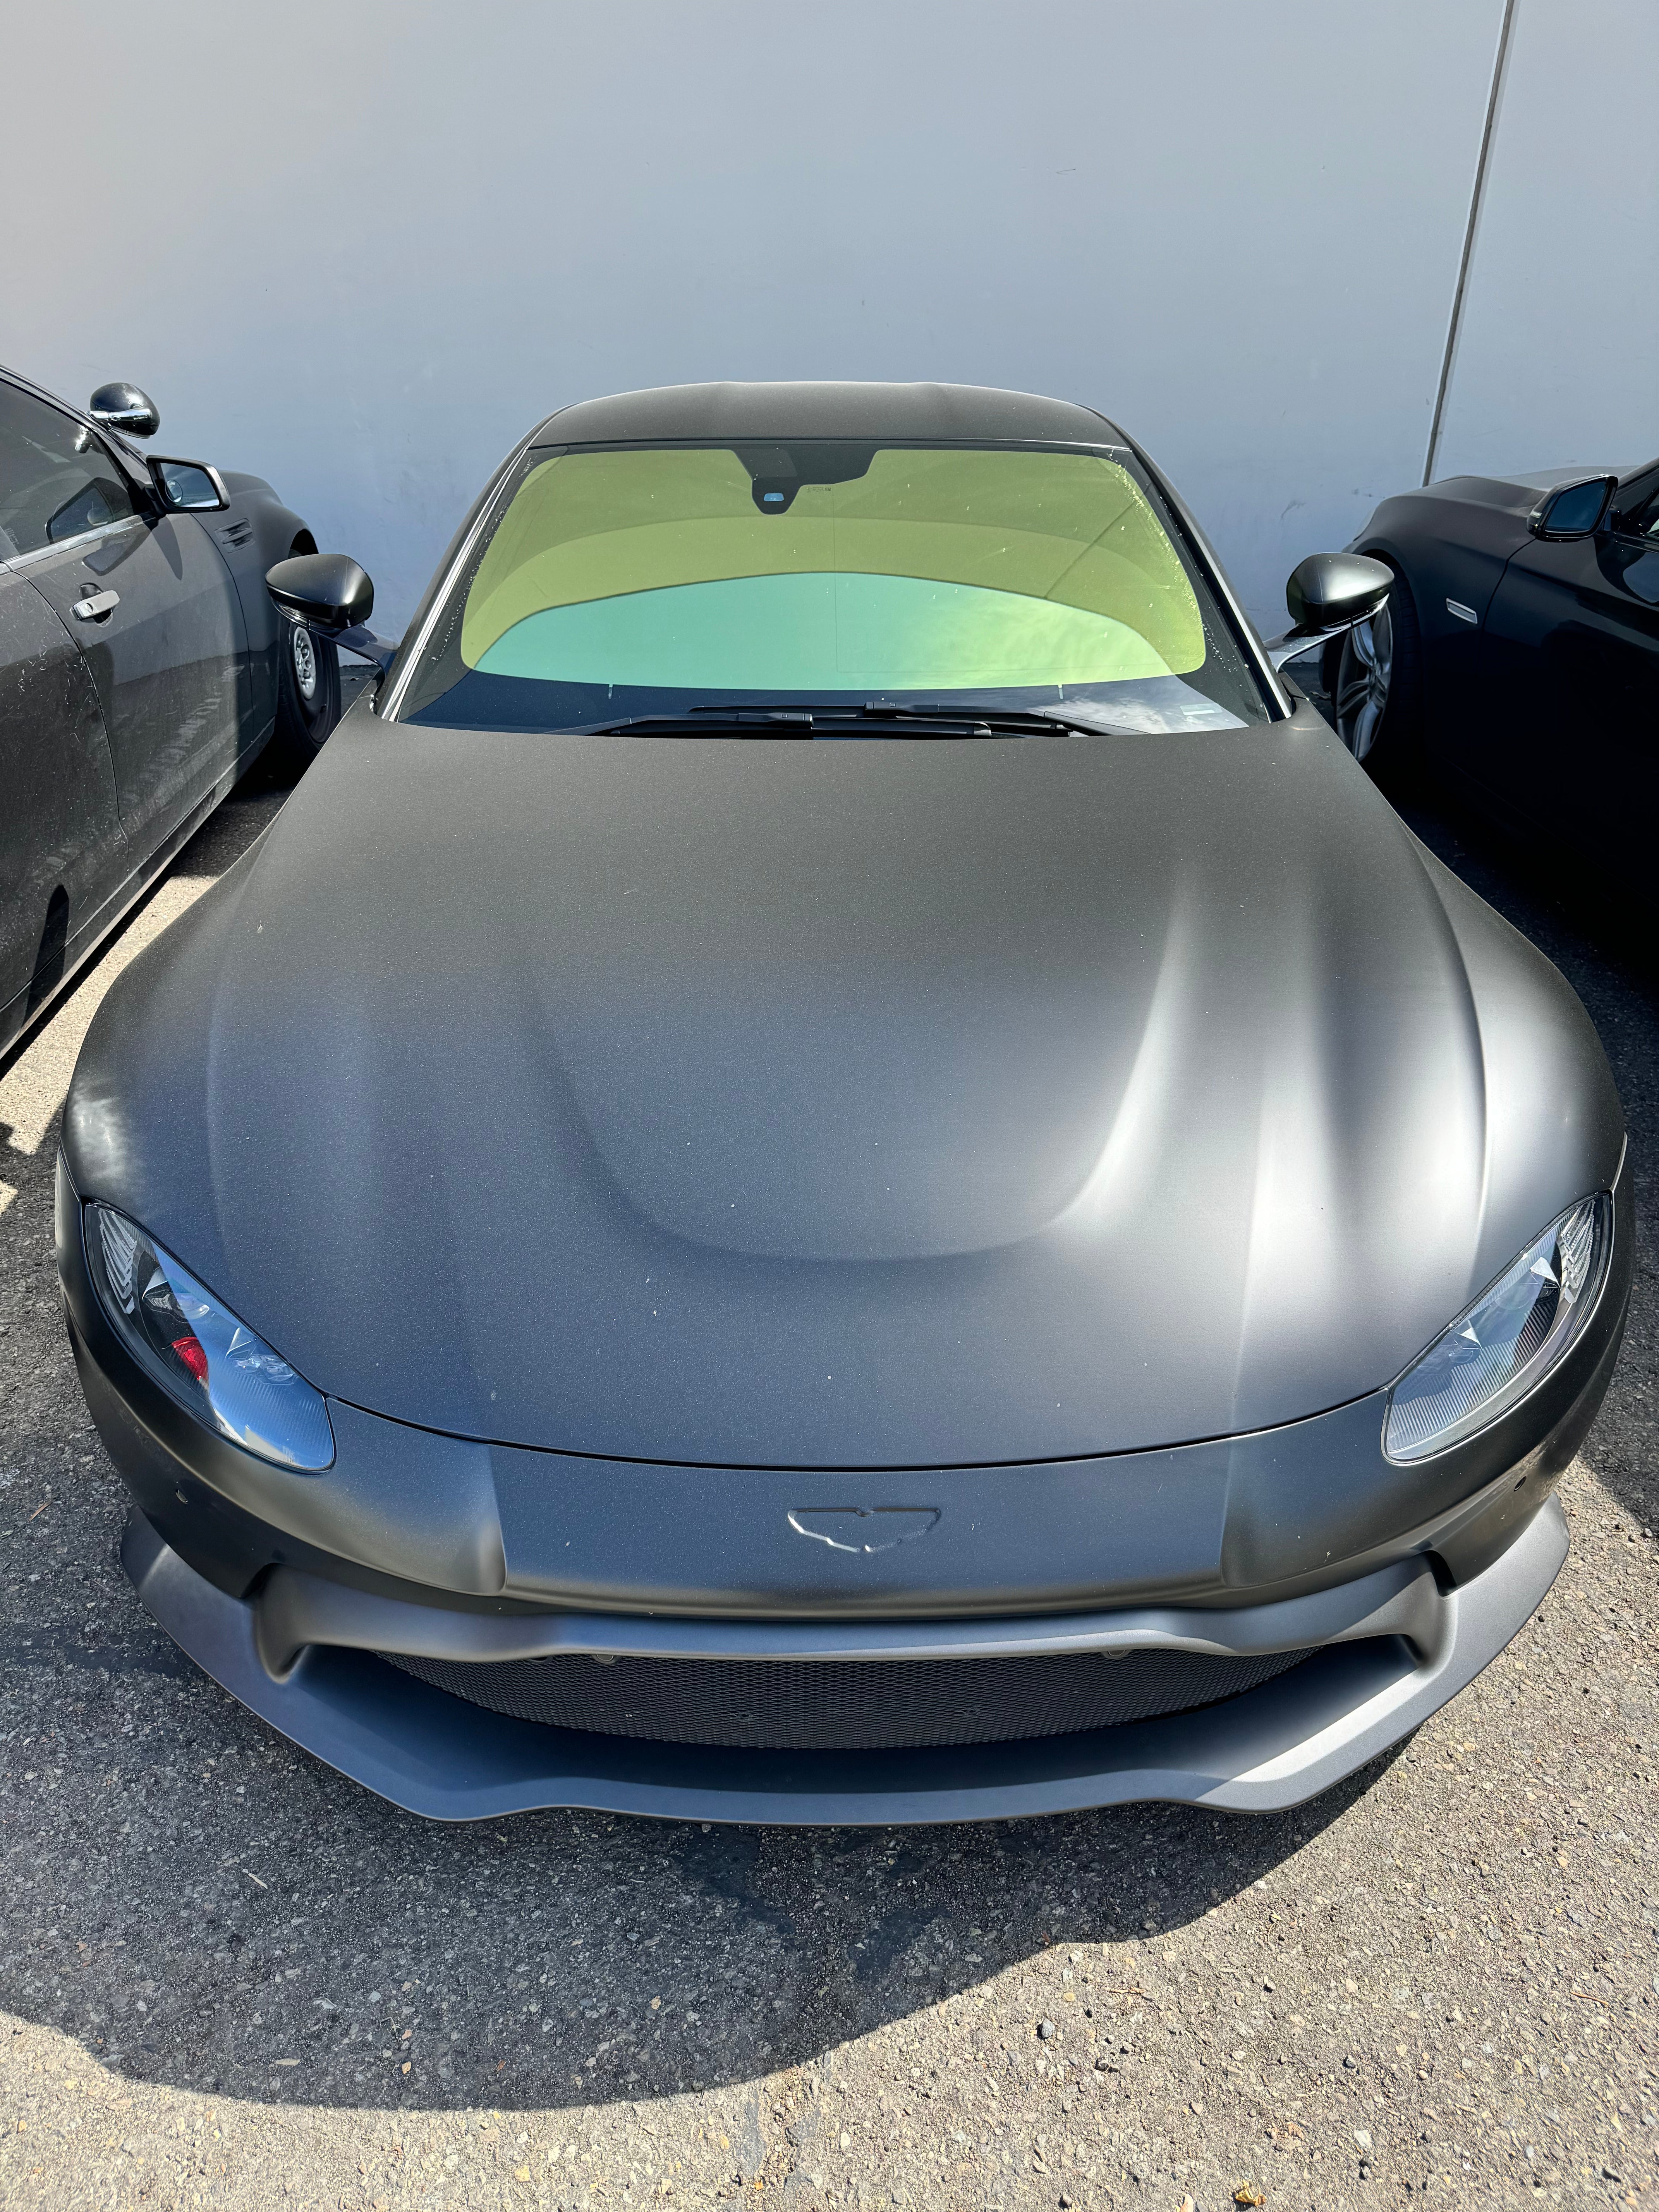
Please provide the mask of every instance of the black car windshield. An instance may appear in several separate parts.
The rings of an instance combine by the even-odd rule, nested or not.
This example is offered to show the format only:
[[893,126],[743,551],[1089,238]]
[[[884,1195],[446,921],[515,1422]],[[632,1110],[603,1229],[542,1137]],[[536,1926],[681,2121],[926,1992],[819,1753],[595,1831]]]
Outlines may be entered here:
[[554,731],[741,706],[915,704],[1046,713],[1101,729],[1155,732],[1243,726],[1270,719],[1269,702],[1177,520],[1127,450],[1000,445],[888,445],[838,440],[733,446],[655,444],[531,451],[448,592],[412,673],[401,717],[453,727]]

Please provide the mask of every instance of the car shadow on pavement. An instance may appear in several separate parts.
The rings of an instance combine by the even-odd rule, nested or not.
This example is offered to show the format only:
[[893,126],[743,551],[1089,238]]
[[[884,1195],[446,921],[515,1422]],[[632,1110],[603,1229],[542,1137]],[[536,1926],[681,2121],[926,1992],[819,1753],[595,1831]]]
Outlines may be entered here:
[[[100,1623],[81,1640],[37,1632],[32,1653],[7,1650],[8,1703],[34,1703],[27,1778],[6,1826],[32,1838],[0,1975],[0,2004],[75,2038],[96,2061],[131,2078],[259,2102],[410,2110],[561,2108],[725,2087],[818,2061],[851,2039],[942,2005],[980,2042],[978,1990],[1056,1946],[1084,1946],[1060,2017],[1043,2039],[1034,2004],[1017,2063],[1063,2078],[1164,2031],[1154,1939],[1176,1933],[1275,1870],[1364,1796],[1386,1760],[1297,1812],[1249,1819],[1158,1804],[1018,1822],[908,1830],[742,1829],[557,1812],[453,1827],[428,1825],[390,1807],[283,1743],[182,1659],[125,1587],[107,1524],[98,1553]],[[986,2057],[1012,2067],[1006,1982]]]

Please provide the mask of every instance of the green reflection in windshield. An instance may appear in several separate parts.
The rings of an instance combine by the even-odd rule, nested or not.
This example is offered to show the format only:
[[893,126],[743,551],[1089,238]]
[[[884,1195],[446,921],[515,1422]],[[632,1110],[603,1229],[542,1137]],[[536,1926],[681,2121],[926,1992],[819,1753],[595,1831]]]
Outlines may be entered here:
[[757,577],[657,589],[539,611],[521,619],[486,650],[477,665],[483,673],[563,681],[691,689],[885,690],[1096,684],[1165,675],[1168,666],[1143,636],[1109,617],[1010,592],[906,577],[817,573]]

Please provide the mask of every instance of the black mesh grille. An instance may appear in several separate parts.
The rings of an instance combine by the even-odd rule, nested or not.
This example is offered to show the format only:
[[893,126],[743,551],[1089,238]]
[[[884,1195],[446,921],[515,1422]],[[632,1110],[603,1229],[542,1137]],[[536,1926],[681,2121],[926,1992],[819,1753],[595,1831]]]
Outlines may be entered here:
[[606,1662],[582,1655],[506,1662],[459,1662],[382,1652],[390,1663],[447,1692],[504,1715],[567,1729],[664,1741],[798,1749],[871,1749],[1011,1741],[1098,1729],[1193,1709],[1239,1694],[1284,1672],[1310,1655],[1302,1650],[1237,1658],[1146,1649],[1118,1656],[1073,1654],[962,1660],[758,1662],[620,1656]]

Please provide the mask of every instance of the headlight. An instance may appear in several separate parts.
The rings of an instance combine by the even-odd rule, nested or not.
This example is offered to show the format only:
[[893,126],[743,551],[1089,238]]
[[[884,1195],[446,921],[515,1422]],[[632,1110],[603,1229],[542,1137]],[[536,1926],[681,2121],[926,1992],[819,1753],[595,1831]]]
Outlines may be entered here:
[[122,1214],[94,1201],[87,1206],[87,1251],[100,1301],[116,1330],[148,1371],[198,1419],[253,1453],[283,1466],[309,1470],[326,1468],[334,1460],[334,1441],[324,1398],[165,1251]]
[[1612,1205],[1606,1194],[1579,1200],[1523,1253],[1397,1382],[1390,1395],[1384,1437],[1384,1450],[1391,1459],[1409,1462],[1440,1452],[1491,1425],[1538,1384],[1574,1343],[1595,1307],[1612,1251]]

